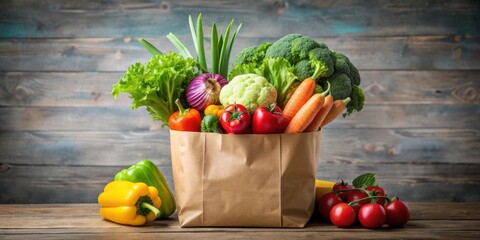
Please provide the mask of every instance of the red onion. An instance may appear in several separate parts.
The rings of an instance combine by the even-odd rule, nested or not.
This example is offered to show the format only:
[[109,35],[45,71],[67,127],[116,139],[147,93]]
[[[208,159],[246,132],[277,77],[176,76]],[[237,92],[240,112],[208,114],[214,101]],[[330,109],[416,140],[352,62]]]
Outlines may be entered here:
[[208,105],[215,104],[219,103],[219,97],[221,88],[228,83],[226,79],[219,74],[201,74],[194,78],[186,89],[186,96],[188,104],[192,107],[202,112]]

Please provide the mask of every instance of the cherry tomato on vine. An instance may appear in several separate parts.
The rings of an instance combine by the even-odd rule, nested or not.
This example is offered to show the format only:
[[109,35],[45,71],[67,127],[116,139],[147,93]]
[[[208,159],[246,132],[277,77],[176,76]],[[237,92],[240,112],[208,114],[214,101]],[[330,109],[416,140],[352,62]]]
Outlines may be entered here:
[[386,223],[391,226],[394,227],[398,227],[402,226],[406,224],[410,218],[410,211],[408,205],[402,201],[398,200],[394,200],[386,205],[384,208],[387,216]]
[[330,218],[333,224],[337,226],[338,227],[348,227],[352,225],[355,222],[356,216],[354,209],[349,205],[346,203],[340,203],[338,204],[337,204],[331,209],[330,214]]
[[[376,186],[368,186],[370,187],[366,187],[365,190],[369,191],[373,196],[387,196],[387,192],[383,188]],[[381,205],[384,205],[385,201],[385,199],[383,198],[377,198],[375,202]]]
[[[364,192],[360,190],[355,190],[357,191],[351,191],[347,196],[347,201],[345,202],[349,203],[353,201],[368,197],[367,193]],[[371,200],[364,200],[352,205],[352,206],[355,211],[355,213],[358,213],[359,210],[362,206],[371,202]]]
[[[349,184],[348,183],[343,181],[343,178],[342,181],[339,183],[335,183],[335,185],[333,187],[333,191],[346,190],[354,189],[354,186]],[[344,192],[339,194],[339,195],[342,199],[342,200],[346,202],[347,201],[347,197],[350,192]]]
[[343,203],[342,199],[339,196],[332,192],[330,192],[325,194],[319,199],[318,204],[317,206],[321,216],[326,220],[330,221],[330,212],[333,206],[337,205],[335,204]]
[[361,225],[367,228],[378,228],[382,226],[386,221],[387,216],[385,211],[382,205],[375,203],[370,203],[363,205],[360,209],[358,213],[358,218]]

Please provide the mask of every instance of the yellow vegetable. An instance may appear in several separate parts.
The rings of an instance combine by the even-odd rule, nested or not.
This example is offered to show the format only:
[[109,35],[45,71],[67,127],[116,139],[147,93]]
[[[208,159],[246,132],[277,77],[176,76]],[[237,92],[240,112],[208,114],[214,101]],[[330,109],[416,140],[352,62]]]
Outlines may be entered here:
[[317,203],[320,198],[320,197],[327,193],[332,191],[334,186],[335,182],[328,181],[316,179],[315,184],[316,184],[316,188],[315,201]]
[[224,106],[222,105],[208,105],[204,111],[205,116],[206,115],[211,114],[218,116],[220,118],[222,113],[224,109]]
[[102,218],[121,224],[132,225],[141,225],[154,220],[161,213],[158,209],[161,204],[161,200],[158,195],[158,190],[154,187],[148,186],[144,183],[141,182],[135,183],[127,181],[112,181],[105,186],[104,191],[98,196],[98,202],[101,206],[100,210],[100,214]]

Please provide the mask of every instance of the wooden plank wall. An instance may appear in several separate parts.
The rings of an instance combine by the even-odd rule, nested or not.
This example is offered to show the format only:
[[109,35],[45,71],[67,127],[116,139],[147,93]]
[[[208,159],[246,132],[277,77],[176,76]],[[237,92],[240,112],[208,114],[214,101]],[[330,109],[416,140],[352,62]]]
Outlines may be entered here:
[[115,101],[110,93],[112,87],[129,65],[137,61],[145,62],[150,55],[136,42],[139,37],[146,38],[165,51],[174,49],[165,37],[171,31],[189,41],[188,16],[202,12],[207,26],[214,20],[223,28],[232,17],[244,23],[233,54],[245,47],[276,39],[291,32],[309,35],[328,44],[330,48],[345,53],[360,70],[367,99],[363,112],[336,121],[324,130],[318,177],[333,180],[342,177],[348,180],[361,173],[376,172],[380,182],[393,195],[398,195],[408,201],[480,201],[480,132],[480,3],[476,1],[375,1],[328,0],[322,1],[275,1],[271,0],[223,1],[160,1],[150,0],[116,1],[5,0],[0,2],[0,203],[30,203],[95,202],[97,195],[117,171],[146,157],[156,162],[172,184],[168,132],[152,121],[143,109],[131,111],[127,95]]

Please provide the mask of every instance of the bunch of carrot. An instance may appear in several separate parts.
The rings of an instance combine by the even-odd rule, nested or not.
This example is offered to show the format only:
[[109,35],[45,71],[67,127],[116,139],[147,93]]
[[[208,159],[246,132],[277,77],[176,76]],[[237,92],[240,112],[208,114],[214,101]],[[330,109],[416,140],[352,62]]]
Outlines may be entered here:
[[284,133],[291,134],[316,131],[323,127],[332,121],[337,117],[345,110],[346,106],[350,100],[350,98],[345,98],[347,99],[333,101],[333,97],[329,94],[330,90],[330,86],[329,82],[327,90],[322,93],[313,94],[316,85],[315,80],[309,78],[302,81],[287,103],[283,111],[284,117],[289,123]]

